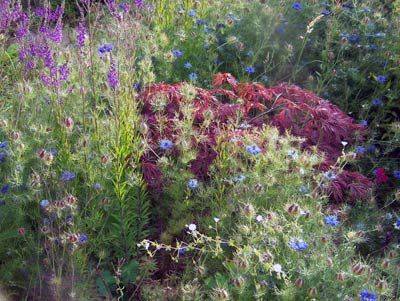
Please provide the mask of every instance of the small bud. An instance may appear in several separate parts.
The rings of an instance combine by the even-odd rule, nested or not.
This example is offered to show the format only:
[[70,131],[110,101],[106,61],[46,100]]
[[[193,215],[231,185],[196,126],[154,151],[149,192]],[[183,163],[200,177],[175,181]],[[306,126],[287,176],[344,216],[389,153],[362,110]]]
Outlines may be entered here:
[[15,131],[11,133],[11,138],[16,141],[20,139],[21,138],[21,134],[18,132]]
[[64,124],[65,128],[69,131],[72,131],[74,124],[74,122],[72,118],[70,117],[68,117],[64,119]]
[[301,288],[303,286],[304,282],[304,280],[300,278],[297,278],[295,281],[295,283],[296,287]]
[[317,290],[314,286],[313,288],[310,288],[308,292],[308,295],[311,297],[315,297],[317,294]]
[[251,217],[255,214],[255,210],[252,204],[246,204],[243,209],[244,214],[249,217]]
[[322,236],[324,237],[321,237],[321,242],[323,243],[327,243],[328,242],[328,238],[326,236]]
[[336,275],[336,279],[341,282],[343,282],[346,278],[346,276],[344,272],[340,272]]
[[352,266],[352,272],[357,275],[360,275],[364,273],[365,271],[365,266],[360,263],[357,263]]
[[386,259],[383,260],[381,265],[383,269],[387,269],[388,268],[390,264],[390,260]]
[[300,211],[300,206],[297,204],[292,204],[288,206],[286,210],[289,214],[295,216],[293,215],[298,215]]
[[376,287],[380,290],[382,291],[387,289],[388,288],[388,284],[387,283],[384,279],[379,279],[381,280],[378,280]]
[[388,254],[388,257],[392,259],[396,258],[397,257],[397,253],[395,251],[391,250]]
[[332,267],[333,265],[333,260],[332,259],[328,257],[327,259],[327,263],[328,267]]
[[101,163],[103,164],[107,164],[109,160],[109,157],[107,155],[103,155],[101,158]]

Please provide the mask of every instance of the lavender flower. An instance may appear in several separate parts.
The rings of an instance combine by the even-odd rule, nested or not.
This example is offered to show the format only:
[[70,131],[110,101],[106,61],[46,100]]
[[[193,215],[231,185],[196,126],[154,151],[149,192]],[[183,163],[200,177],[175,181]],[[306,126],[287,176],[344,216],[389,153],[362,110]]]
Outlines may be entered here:
[[324,177],[328,180],[331,181],[335,179],[336,179],[337,176],[336,175],[333,171],[328,171],[324,173]]
[[381,99],[377,98],[376,98],[372,100],[372,104],[375,106],[383,106],[383,103]]
[[249,66],[245,68],[246,73],[251,74],[255,73],[255,68],[251,66]]
[[355,148],[355,152],[358,154],[364,154],[366,152],[366,148],[362,146],[358,146]]
[[189,189],[194,190],[198,188],[199,184],[197,179],[190,179],[187,184],[188,188],[191,188]]
[[40,206],[41,208],[45,208],[49,206],[50,202],[46,199],[40,201]]
[[301,3],[299,2],[294,2],[292,6],[292,8],[296,10],[297,11],[301,11],[302,9],[303,8]]
[[78,238],[78,242],[79,244],[83,244],[87,243],[88,239],[88,238],[86,234],[79,234]]
[[189,69],[191,69],[192,68],[192,64],[190,62],[186,62],[185,61],[184,68]]
[[257,155],[262,152],[261,151],[261,150],[257,145],[253,144],[254,145],[250,145],[246,146],[246,150],[249,154],[253,155]]
[[1,195],[2,194],[6,194],[8,193],[10,189],[10,185],[9,184],[5,184],[5,186],[4,184],[0,190]]
[[387,81],[387,76],[383,75],[378,75],[376,79],[378,83],[383,84],[385,84]]
[[173,52],[172,53],[175,58],[179,58],[183,56],[183,52],[181,50],[175,49],[171,51]]
[[102,56],[107,53],[109,53],[114,49],[114,45],[109,43],[107,43],[102,45],[98,48],[98,52],[100,56]]
[[189,74],[189,80],[192,81],[196,81],[198,79],[198,75],[194,72],[193,72]]

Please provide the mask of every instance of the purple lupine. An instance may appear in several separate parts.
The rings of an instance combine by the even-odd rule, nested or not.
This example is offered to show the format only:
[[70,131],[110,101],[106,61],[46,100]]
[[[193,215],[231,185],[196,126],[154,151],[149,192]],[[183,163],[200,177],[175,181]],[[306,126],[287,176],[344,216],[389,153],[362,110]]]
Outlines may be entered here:
[[107,77],[109,87],[114,90],[116,89],[119,83],[118,73],[114,62],[112,62],[109,69]]

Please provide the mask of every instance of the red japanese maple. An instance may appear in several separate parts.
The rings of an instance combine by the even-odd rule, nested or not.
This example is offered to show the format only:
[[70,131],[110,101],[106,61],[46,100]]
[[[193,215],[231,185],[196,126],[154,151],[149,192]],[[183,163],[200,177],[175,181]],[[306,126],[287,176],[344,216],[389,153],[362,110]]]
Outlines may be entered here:
[[[190,163],[190,170],[198,179],[207,180],[209,173],[209,167],[217,155],[214,147],[216,143],[215,138],[227,123],[240,112],[244,123],[256,128],[266,124],[275,126],[283,133],[289,130],[292,135],[304,138],[303,148],[316,147],[325,155],[325,162],[317,168],[321,170],[328,170],[342,153],[344,141],[350,144],[363,138],[365,129],[334,105],[311,92],[302,89],[294,85],[282,84],[278,86],[268,88],[259,83],[240,83],[229,73],[220,73],[214,76],[213,83],[214,87],[210,90],[196,88],[196,96],[193,101],[194,109],[194,126],[199,133],[208,139],[200,143],[193,141],[192,146],[198,150],[197,157]],[[162,186],[162,175],[156,164],[158,143],[161,138],[167,138],[173,140],[178,134],[174,128],[174,123],[177,117],[182,119],[181,105],[183,98],[181,88],[183,84],[155,84],[145,89],[139,96],[144,103],[142,113],[145,121],[149,125],[148,140],[154,151],[147,153],[142,159],[144,177],[150,188],[159,190]],[[347,197],[353,200],[366,197],[372,185],[371,181],[362,175],[355,172],[345,171],[332,182],[328,191],[336,202],[341,202]],[[162,95],[166,101],[161,113],[163,117],[163,132],[160,134],[160,112],[153,110],[154,103]],[[211,110],[213,114],[213,120],[207,129],[201,126],[205,119],[205,114]]]

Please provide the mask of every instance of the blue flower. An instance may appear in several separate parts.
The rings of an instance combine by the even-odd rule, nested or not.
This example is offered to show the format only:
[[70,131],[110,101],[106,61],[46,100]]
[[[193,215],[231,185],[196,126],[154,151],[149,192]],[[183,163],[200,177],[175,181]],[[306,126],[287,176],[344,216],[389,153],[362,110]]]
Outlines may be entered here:
[[5,160],[7,156],[8,155],[4,152],[0,152],[0,163],[6,162],[5,161]]
[[[202,19],[198,19],[197,18],[196,23],[198,26],[206,25],[208,23],[204,20]],[[205,28],[205,32],[208,33],[212,32],[212,29],[210,28]]]
[[383,84],[385,84],[387,81],[387,76],[383,75],[378,75],[376,79],[378,83]]
[[368,121],[366,120],[361,120],[359,124],[363,126],[368,126]]
[[4,184],[0,190],[0,193],[4,194],[8,193],[10,189],[10,185],[9,184],[5,184],[5,186]]
[[159,143],[159,147],[163,150],[170,150],[173,146],[173,142],[167,139],[161,139]]
[[397,218],[396,222],[394,224],[395,229],[400,230],[400,217],[398,218]]
[[254,52],[251,50],[247,52],[246,55],[246,56],[251,57],[255,56],[254,55]]
[[367,147],[367,151],[370,153],[374,153],[376,150],[377,149],[375,145],[370,145]]
[[194,72],[193,72],[189,74],[189,80],[192,81],[196,81],[198,79],[198,75]]
[[304,185],[300,187],[299,190],[301,193],[306,194],[309,192],[309,188],[306,186]]
[[187,247],[180,247],[178,250],[178,254],[179,256],[183,256],[186,252],[187,251]]
[[358,146],[355,148],[355,152],[358,154],[364,154],[366,152],[366,148],[362,146]]
[[302,9],[302,4],[299,2],[295,2],[294,4],[293,2],[292,8],[296,10],[297,11],[301,11]]
[[181,50],[175,49],[173,51],[172,49],[172,54],[173,54],[175,58],[179,58],[183,56],[183,52]]
[[246,178],[246,176],[242,174],[239,175],[234,177],[233,180],[233,181],[237,183],[239,182],[243,182]]
[[291,248],[296,251],[303,251],[307,249],[308,247],[308,245],[304,240],[296,238],[292,238],[289,243],[290,248]]
[[108,43],[101,45],[98,49],[98,51],[99,55],[103,55],[103,54],[111,52],[114,48],[114,45],[109,43]]
[[0,206],[2,206],[6,205],[6,201],[4,200],[0,200]]
[[191,17],[195,17],[196,15],[196,10],[192,9],[190,11],[189,9],[188,15]]
[[359,295],[360,299],[360,301],[377,301],[378,299],[376,293],[375,293],[371,291],[366,290],[362,290]]
[[386,34],[382,32],[379,32],[374,35],[376,38],[385,38],[386,36]]
[[78,239],[78,243],[81,244],[85,244],[88,240],[88,238],[86,234],[80,234]]
[[184,68],[189,69],[193,68],[192,67],[192,64],[189,62],[185,62],[184,64]]
[[297,160],[298,158],[298,152],[295,150],[289,150],[288,152],[288,156],[293,160]]
[[142,84],[138,82],[133,84],[133,88],[136,92],[140,92],[142,88]]
[[100,183],[94,183],[93,185],[93,189],[97,190],[101,190],[102,187]]
[[336,174],[332,171],[328,171],[324,173],[324,177],[328,180],[331,181],[335,179],[336,179]]
[[251,74],[255,73],[255,68],[253,66],[249,66],[245,68],[246,73]]
[[60,180],[64,182],[68,182],[74,180],[76,176],[75,173],[68,171],[64,171],[61,173]]
[[348,37],[348,41],[352,44],[356,44],[360,42],[360,36],[357,34],[352,34]]
[[8,146],[8,141],[4,141],[0,142],[0,149],[7,148]]
[[372,100],[372,104],[375,106],[383,106],[383,103],[381,99],[377,98],[376,98]]
[[246,146],[246,150],[249,154],[254,155],[258,155],[261,151],[261,150],[257,145],[253,144],[254,145],[250,145]]
[[335,215],[328,215],[330,216],[325,216],[324,219],[324,223],[329,226],[334,227],[338,226],[340,223],[340,221],[339,221],[337,216]]
[[187,184],[188,188],[193,189],[191,190],[196,190],[194,189],[198,188],[199,184],[197,179],[190,179]]
[[400,180],[400,170],[395,170],[393,173],[393,175],[395,178]]
[[329,10],[325,9],[323,9],[321,13],[323,16],[328,16],[332,14],[333,13]]
[[46,199],[42,200],[40,202],[40,207],[45,208],[49,206],[50,204],[50,202]]

